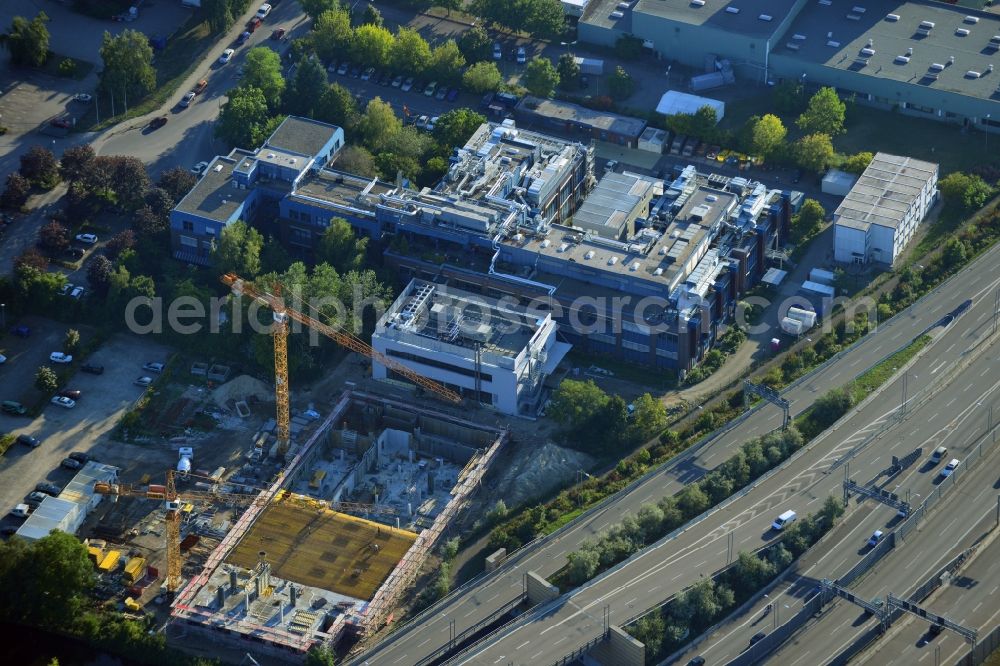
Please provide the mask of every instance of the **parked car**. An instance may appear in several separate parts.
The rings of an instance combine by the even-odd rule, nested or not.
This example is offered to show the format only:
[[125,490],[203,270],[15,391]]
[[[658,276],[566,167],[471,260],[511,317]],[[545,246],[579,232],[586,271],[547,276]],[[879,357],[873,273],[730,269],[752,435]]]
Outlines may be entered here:
[[262,24],[262,20],[259,16],[254,16],[248,21],[247,26],[248,31],[251,33],[255,32],[258,27]]
[[349,73],[350,77],[355,79],[359,78],[361,74],[361,70],[359,66],[354,66],[356,67],[352,67]]
[[143,365],[143,369],[146,370],[157,373],[161,373],[165,367],[165,363],[155,362],[148,362]]
[[52,496],[58,496],[62,489],[57,485],[47,482],[42,482],[35,485],[35,490],[42,493]]
[[526,49],[522,46],[518,48],[516,54],[516,62],[521,65],[526,63]]
[[441,116],[433,116],[427,124],[426,129],[429,132],[433,132]]
[[403,84],[404,78],[402,75],[398,75],[391,81],[391,86],[395,88],[399,88]]
[[364,81],[369,81],[375,73],[375,67],[367,67],[362,73],[360,78]]
[[80,367],[82,372],[97,375],[103,374],[104,370],[104,366],[87,363]]
[[69,458],[65,458],[60,462],[60,466],[67,469],[75,470],[79,470],[82,466],[81,462]]
[[23,325],[18,325],[9,329],[10,334],[19,337],[26,338],[30,336],[30,327]]
[[417,129],[425,129],[430,119],[428,115],[420,115],[415,122],[414,125]]
[[247,42],[251,35],[251,31],[243,31],[239,36],[236,41],[236,46],[240,46]]
[[503,58],[501,45],[497,42],[498,43],[494,43],[493,50],[493,59],[499,61]]
[[26,434],[18,435],[16,439],[17,443],[34,448],[36,448],[41,445],[41,441],[37,438]]
[[343,63],[341,63],[337,70],[337,74],[342,76],[347,75],[350,69],[350,62],[345,60]]
[[49,357],[50,362],[58,364],[66,364],[71,363],[73,359],[72,355],[69,355],[62,352],[52,352]]
[[151,120],[149,124],[150,129],[154,130],[159,128],[167,124],[168,120],[167,116],[161,116]]
[[142,387],[149,387],[152,383],[152,378],[148,376],[141,376],[134,380],[134,385]]
[[70,258],[74,260],[78,260],[83,258],[86,253],[83,249],[75,247],[70,247],[65,250],[65,255]]
[[424,90],[424,95],[429,97],[433,96],[437,87],[437,82],[435,81],[428,84]]
[[207,80],[203,80],[205,79],[199,81],[197,85],[193,89],[194,94],[199,94],[207,88],[208,84]]
[[0,354],[0,364],[6,363],[7,357],[2,354]]
[[457,98],[459,92],[458,88],[451,88],[448,92],[446,96],[446,101],[450,102],[454,102]]
[[69,458],[80,462],[84,464],[94,459],[93,457],[86,453],[80,452],[73,452],[68,455]]
[[64,408],[70,409],[75,407],[76,403],[75,401],[69,398],[62,396],[55,396],[51,398],[50,402],[55,405],[60,406]]
[[952,475],[956,468],[960,465],[960,461],[957,459],[952,459],[940,472],[939,474],[941,478],[946,478]]
[[402,92],[407,92],[411,90],[414,84],[414,79],[415,78],[411,77],[406,78],[401,87]]
[[389,86],[393,78],[391,72],[386,71],[380,76],[378,80],[378,84],[382,86]]
[[85,292],[85,288],[81,286],[75,286],[71,291],[69,295],[72,299],[78,300],[82,298]]
[[437,90],[435,94],[435,98],[439,101],[443,101],[446,99],[448,92],[448,88],[445,86],[440,86]]
[[83,234],[79,234],[75,236],[76,241],[86,244],[91,245],[97,242],[98,238],[95,234],[89,233],[85,233]]
[[64,118],[53,118],[50,122],[51,126],[62,128],[68,128],[72,127],[70,121]]
[[73,283],[66,283],[58,290],[58,295],[63,296],[67,296],[74,287]]
[[262,20],[268,16],[272,9],[272,5],[266,3],[261,5],[256,14],[256,18]]
[[45,499],[48,495],[44,493],[36,491],[31,491],[25,498],[25,503],[35,502],[39,503]]
[[750,638],[749,645],[752,646],[761,640],[766,637],[766,632],[761,631],[756,633]]
[[209,163],[206,161],[201,161],[195,165],[190,169],[191,173],[197,175],[201,175],[205,170],[208,166]]
[[20,503],[15,506],[10,512],[10,516],[11,515],[17,518],[27,518],[31,511],[31,507],[24,503]]
[[70,389],[65,389],[60,391],[57,395],[71,399],[75,401],[80,399],[82,395],[82,391],[78,390]]
[[224,50],[219,59],[219,64],[226,64],[230,62],[235,52],[235,50],[231,48],[228,48]]
[[27,408],[17,401],[8,400],[3,402],[0,405],[0,409],[5,413],[12,415],[27,415]]
[[938,446],[933,452],[930,457],[931,464],[935,465],[941,462],[942,458],[943,460],[946,455],[948,450],[945,446]]
[[84,93],[77,93],[72,99],[77,102],[90,104],[93,100],[92,95]]
[[284,38],[286,31],[284,28],[277,28],[272,31],[270,38],[273,40],[280,40]]
[[715,160],[721,147],[714,145],[709,147],[705,155],[707,159],[711,160]]

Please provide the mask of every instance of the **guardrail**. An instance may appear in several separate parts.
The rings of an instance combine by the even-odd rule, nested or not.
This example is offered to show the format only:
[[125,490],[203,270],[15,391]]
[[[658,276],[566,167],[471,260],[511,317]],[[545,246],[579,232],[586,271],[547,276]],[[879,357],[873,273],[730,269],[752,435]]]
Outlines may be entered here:
[[[449,652],[461,644],[463,636],[474,634],[491,623],[497,618],[509,612],[525,601],[527,597],[526,593],[506,603],[487,617],[461,633],[456,635],[449,640],[449,643],[435,650],[430,654],[415,662],[414,666],[425,666],[444,656]],[[487,637],[495,635],[496,632],[491,632]]]

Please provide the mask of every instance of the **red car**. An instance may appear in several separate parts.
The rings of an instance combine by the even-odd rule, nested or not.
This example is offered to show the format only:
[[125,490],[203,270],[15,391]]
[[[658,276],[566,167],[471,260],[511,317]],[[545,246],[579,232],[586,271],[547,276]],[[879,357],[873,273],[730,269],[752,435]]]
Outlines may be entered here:
[[162,116],[153,119],[149,125],[151,129],[157,129],[167,124],[168,120],[167,116]]
[[71,126],[70,122],[63,118],[53,118],[50,122],[51,126],[62,128],[70,128]]
[[247,27],[249,32],[253,32],[263,23],[259,17],[254,17],[248,22]]
[[280,40],[284,38],[286,31],[284,28],[277,28],[272,32],[271,37],[272,40]]

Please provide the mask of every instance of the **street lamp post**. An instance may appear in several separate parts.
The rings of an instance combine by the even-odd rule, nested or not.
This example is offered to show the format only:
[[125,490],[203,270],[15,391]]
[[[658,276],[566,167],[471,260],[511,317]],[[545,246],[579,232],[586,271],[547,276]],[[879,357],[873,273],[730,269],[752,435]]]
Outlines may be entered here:
[[0,328],[6,328],[5,307],[5,303],[0,303]]

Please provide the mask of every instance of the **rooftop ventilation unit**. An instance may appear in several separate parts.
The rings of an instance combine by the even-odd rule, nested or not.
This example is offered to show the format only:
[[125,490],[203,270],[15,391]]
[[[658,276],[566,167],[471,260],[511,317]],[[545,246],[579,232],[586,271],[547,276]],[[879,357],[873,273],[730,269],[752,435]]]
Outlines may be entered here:
[[593,258],[595,256],[595,252],[592,250],[589,251],[584,254],[584,259],[588,260]]
[[939,77],[937,73],[932,72],[928,71],[930,72],[925,73],[924,78],[930,80],[938,80]]
[[551,241],[548,239],[544,239],[539,245],[543,248],[547,248],[551,245]]
[[910,60],[910,57],[905,55],[898,55],[893,61],[897,64],[908,64]]
[[869,38],[867,41],[867,47],[872,48],[873,46],[873,39]]
[[994,70],[994,63],[993,65],[992,63],[987,65],[987,71],[988,73],[992,73]]
[[787,44],[786,42],[786,47],[790,50],[796,51],[800,50],[800,46],[798,43],[792,42],[788,42]]
[[759,20],[767,22],[771,22],[773,19],[772,15],[762,14],[758,16]]
[[661,246],[659,250],[659,254],[662,255],[666,255],[669,249],[665,246]]
[[792,37],[792,39],[798,41],[802,41],[806,40],[806,36],[801,34],[795,33]]
[[864,56],[870,57],[874,55],[875,55],[875,50],[870,48],[863,48],[860,53]]
[[863,67],[867,66],[869,63],[869,58],[859,57],[854,59],[854,64]]
[[955,56],[951,55],[952,56],[949,56],[948,64],[952,66],[955,62]]
[[832,48],[839,48],[841,44],[840,43],[839,41],[838,41],[831,40],[826,43],[826,45]]
[[640,266],[640,262],[637,261],[632,263],[630,267],[630,271],[634,272],[638,271]]
[[618,261],[618,257],[616,256],[611,256],[608,260],[608,265],[612,265],[610,266],[616,265]]
[[223,165],[221,164],[216,164],[213,169],[214,172],[218,173],[222,171],[223,169]]
[[847,14],[846,17],[848,20],[859,21],[862,19],[861,15],[850,13],[852,14]]
[[864,14],[866,12],[866,8],[861,6],[854,6],[851,11],[854,13],[860,14]]
[[912,47],[908,47],[907,50],[907,54],[908,56],[912,56],[913,54],[913,49]]
[[695,6],[696,7],[701,7],[705,5],[705,0],[691,0],[691,5]]
[[653,274],[656,276],[661,276],[663,273],[663,268],[659,267],[654,270]]
[[928,30],[930,30],[934,28],[936,24],[934,22],[924,20],[926,21],[921,21],[921,22],[918,27]]
[[620,19],[624,17],[624,14],[620,11],[615,11],[611,12],[610,17],[616,19]]
[[981,73],[974,70],[970,70],[965,73],[965,78],[973,79],[977,79],[981,77]]
[[886,21],[893,22],[897,22],[900,20],[900,16],[897,14],[889,13],[885,18]]
[[628,2],[619,2],[616,7],[620,10],[625,10],[629,9],[630,6]]
[[708,202],[715,202],[719,199],[716,195],[710,194],[705,196],[705,201]]
[[818,0],[818,4],[826,6],[831,6],[832,4],[832,0]]
[[738,14],[740,11],[740,9],[736,7],[731,6],[727,7],[725,11],[728,13],[733,14]]
[[266,159],[273,159],[277,156],[273,153],[267,153],[266,157],[268,158]]
[[938,63],[932,63],[929,68],[932,71],[936,72],[940,72],[944,70],[945,69],[945,65]]
[[996,46],[1000,46],[1000,35],[995,35],[990,38],[990,42],[991,44]]
[[964,17],[963,22],[969,24],[977,24],[979,21],[979,17],[969,15]]
[[963,28],[957,28],[955,32],[956,36],[968,36],[971,32],[967,29]]
[[569,247],[568,243],[562,243],[557,250],[557,252],[563,253],[567,251]]

